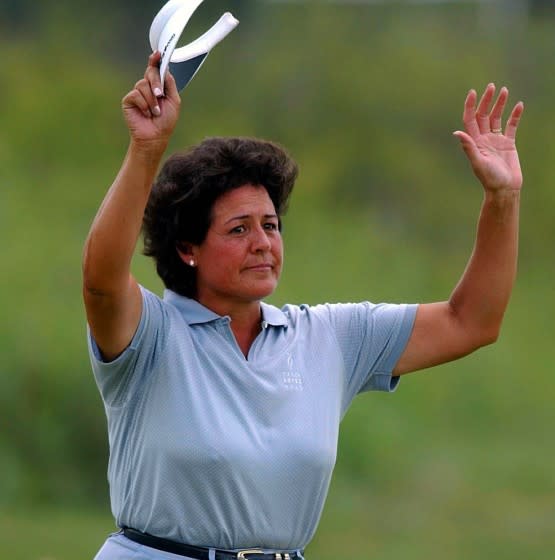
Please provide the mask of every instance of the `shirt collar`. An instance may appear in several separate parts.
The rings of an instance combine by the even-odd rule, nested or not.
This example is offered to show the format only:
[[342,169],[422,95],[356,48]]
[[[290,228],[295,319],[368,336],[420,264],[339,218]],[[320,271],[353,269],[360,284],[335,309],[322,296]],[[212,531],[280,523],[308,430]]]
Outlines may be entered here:
[[276,307],[265,303],[261,301],[261,305],[262,315],[263,321],[272,326],[279,326],[288,327],[288,317],[283,311]]
[[[223,319],[224,318],[201,304],[196,300],[181,295],[168,289],[164,289],[163,300],[177,308],[181,313],[188,324],[201,324]],[[268,325],[288,327],[288,319],[286,314],[277,307],[261,302],[262,321]]]

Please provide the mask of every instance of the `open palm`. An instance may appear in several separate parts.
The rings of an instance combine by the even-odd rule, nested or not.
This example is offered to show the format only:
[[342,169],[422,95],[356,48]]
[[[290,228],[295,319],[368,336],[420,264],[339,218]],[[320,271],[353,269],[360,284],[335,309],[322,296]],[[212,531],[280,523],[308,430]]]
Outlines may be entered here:
[[489,108],[494,98],[495,88],[494,84],[489,84],[476,108],[477,94],[473,89],[468,93],[465,103],[463,117],[466,132],[458,131],[454,133],[459,139],[476,175],[486,190],[496,191],[503,190],[519,190],[522,185],[522,176],[517,149],[515,143],[516,132],[524,107],[522,102],[517,103],[513,109],[507,121],[504,132],[502,128],[502,116],[508,97],[508,90],[503,86],[490,112]]

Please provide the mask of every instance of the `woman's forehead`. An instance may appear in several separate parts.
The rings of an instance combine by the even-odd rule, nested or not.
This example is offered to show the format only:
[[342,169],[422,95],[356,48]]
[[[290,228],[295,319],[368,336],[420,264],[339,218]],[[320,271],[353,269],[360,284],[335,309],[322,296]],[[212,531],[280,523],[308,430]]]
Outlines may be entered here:
[[227,221],[231,219],[259,215],[275,216],[276,212],[273,203],[268,194],[267,190],[263,186],[245,185],[225,193],[215,201],[212,214],[214,219],[218,221]]

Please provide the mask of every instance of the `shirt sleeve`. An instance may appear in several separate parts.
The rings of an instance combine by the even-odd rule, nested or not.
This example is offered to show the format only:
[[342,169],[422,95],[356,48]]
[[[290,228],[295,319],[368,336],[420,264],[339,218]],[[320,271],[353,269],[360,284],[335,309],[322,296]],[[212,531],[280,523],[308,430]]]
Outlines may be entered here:
[[142,310],[140,320],[136,331],[129,345],[118,357],[111,361],[104,361],[88,326],[87,332],[89,355],[95,379],[105,405],[113,407],[124,405],[130,397],[142,384],[152,369],[152,365],[163,350],[165,343],[165,325],[167,321],[167,312],[161,299],[153,293],[141,286],[142,300]]
[[399,377],[392,377],[392,372],[406,346],[411,334],[418,304],[395,304],[362,302],[351,304],[327,304],[331,325],[342,355],[345,368],[346,396],[349,403],[357,393],[374,390],[391,392],[396,389]]

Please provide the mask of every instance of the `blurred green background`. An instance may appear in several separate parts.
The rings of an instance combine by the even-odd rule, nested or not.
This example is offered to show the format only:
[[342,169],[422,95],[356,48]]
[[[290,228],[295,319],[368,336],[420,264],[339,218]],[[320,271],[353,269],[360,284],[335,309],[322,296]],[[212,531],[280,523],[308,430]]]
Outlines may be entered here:
[[[373,300],[421,302],[447,298],[469,256],[482,194],[451,131],[459,129],[463,100],[470,87],[482,90],[489,81],[509,86],[512,103],[522,98],[526,106],[518,141],[525,176],[519,276],[499,342],[460,361],[406,377],[395,395],[368,394],[358,398],[343,423],[338,463],[321,525],[307,552],[308,560],[345,558],[382,559],[552,558],[555,541],[555,447],[552,439],[554,382],[555,187],[554,94],[555,7],[553,1],[427,2],[288,2],[207,0],[193,18],[183,40],[194,38],[227,9],[242,23],[215,51],[183,95],[183,112],[170,150],[178,149],[212,135],[259,135],[285,144],[302,168],[285,226],[286,267],[273,303]],[[68,560],[91,558],[113,527],[106,480],[107,444],[103,409],[89,368],[80,287],[80,252],[94,213],[118,169],[128,138],[120,113],[120,99],[142,74],[148,52],[147,28],[163,1],[2,0],[0,26],[2,57],[0,124],[0,235],[3,240],[0,289],[0,558],[12,560]],[[150,261],[137,255],[135,273],[151,290],[162,290]]]

